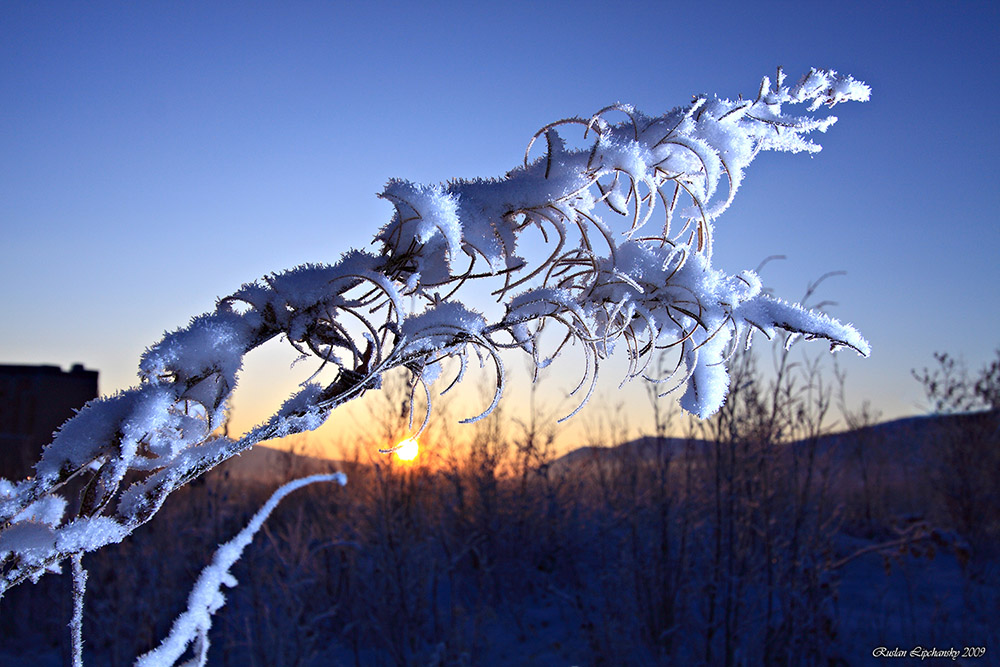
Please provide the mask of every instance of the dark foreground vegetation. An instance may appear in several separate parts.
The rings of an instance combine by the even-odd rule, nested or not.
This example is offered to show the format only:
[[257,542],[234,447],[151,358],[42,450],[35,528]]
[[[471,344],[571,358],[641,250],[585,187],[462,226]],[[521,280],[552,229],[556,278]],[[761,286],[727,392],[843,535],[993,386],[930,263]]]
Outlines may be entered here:
[[[838,410],[847,431],[829,434],[837,396],[816,365],[792,365],[784,354],[767,382],[750,356],[733,362],[733,390],[720,415],[688,428],[687,438],[667,437],[678,428],[654,401],[654,432],[621,445],[627,430],[612,411],[591,429],[593,445],[554,459],[552,433],[536,406],[519,420],[501,413],[482,425],[471,445],[452,446],[446,433],[429,433],[423,447],[439,453],[434,461],[410,466],[386,457],[340,462],[349,485],[307,488],[284,501],[233,572],[241,585],[229,591],[212,632],[214,665],[716,664],[721,665],[866,664],[878,646],[891,649],[984,647],[999,653],[1000,581],[1000,422],[997,363],[970,378],[947,356],[918,376],[937,415],[880,425],[868,410]],[[122,544],[86,557],[90,575],[86,654],[90,664],[124,665],[162,639],[215,547],[236,533],[277,484],[244,479],[222,470],[177,494],[156,520]],[[68,659],[69,578],[49,575],[37,584],[18,587],[0,602],[0,655],[29,664]],[[400,426],[396,399],[389,391],[380,421],[386,441]],[[288,454],[276,477],[305,473],[306,459]]]

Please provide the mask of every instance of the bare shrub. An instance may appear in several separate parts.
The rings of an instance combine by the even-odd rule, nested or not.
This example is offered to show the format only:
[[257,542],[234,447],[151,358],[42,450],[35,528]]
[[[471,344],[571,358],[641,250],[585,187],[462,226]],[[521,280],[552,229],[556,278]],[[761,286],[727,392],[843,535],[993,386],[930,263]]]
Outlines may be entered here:
[[926,457],[926,476],[939,501],[938,506],[944,508],[944,515],[935,517],[958,530],[975,550],[985,556],[994,556],[1000,539],[1000,489],[997,484],[996,472],[1000,468],[1000,362],[1000,349],[997,357],[972,376],[962,363],[946,353],[935,354],[936,366],[913,374],[922,385],[933,412],[947,417],[937,420],[938,427],[931,440]]

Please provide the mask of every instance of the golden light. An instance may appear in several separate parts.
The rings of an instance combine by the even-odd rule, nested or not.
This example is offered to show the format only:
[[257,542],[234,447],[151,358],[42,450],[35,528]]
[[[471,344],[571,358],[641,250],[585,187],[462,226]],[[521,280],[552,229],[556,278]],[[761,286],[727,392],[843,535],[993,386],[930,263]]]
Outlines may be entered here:
[[394,452],[396,456],[399,460],[410,462],[416,459],[419,452],[417,440],[409,438],[400,442]]

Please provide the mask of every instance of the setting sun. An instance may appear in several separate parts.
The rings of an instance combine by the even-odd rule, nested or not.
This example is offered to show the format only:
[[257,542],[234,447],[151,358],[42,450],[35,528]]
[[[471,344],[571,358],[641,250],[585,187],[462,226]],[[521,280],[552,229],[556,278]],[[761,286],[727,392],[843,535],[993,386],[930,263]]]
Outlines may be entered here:
[[398,444],[394,452],[397,458],[400,460],[409,462],[414,460],[418,456],[419,449],[417,441],[411,438],[408,438]]

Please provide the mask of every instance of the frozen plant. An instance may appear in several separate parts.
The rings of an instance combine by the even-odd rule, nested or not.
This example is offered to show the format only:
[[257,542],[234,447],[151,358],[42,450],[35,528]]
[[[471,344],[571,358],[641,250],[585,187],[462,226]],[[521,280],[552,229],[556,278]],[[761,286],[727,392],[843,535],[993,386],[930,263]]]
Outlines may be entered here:
[[[621,346],[630,364],[625,380],[640,378],[659,384],[663,393],[681,388],[680,406],[704,419],[724,403],[728,387],[727,358],[758,332],[771,339],[777,329],[869,354],[869,344],[852,326],[766,295],[754,271],[728,275],[712,266],[714,221],[732,202],[748,165],[761,150],[817,152],[809,133],[828,130],[834,116],[788,115],[786,105],[805,104],[811,113],[847,101],[867,101],[869,86],[833,71],[813,70],[790,87],[780,69],[774,82],[765,77],[753,99],[698,96],[688,105],[651,118],[623,104],[549,124],[532,137],[522,163],[501,178],[464,180],[428,185],[392,179],[381,194],[396,210],[375,238],[377,251],[350,250],[333,264],[302,266],[246,284],[185,327],[168,334],[141,356],[139,386],[91,402],[61,427],[28,480],[0,482],[0,591],[58,568],[65,559],[119,541],[153,517],[172,492],[222,462],[264,440],[314,429],[337,407],[379,386],[384,372],[401,366],[410,372],[414,392],[438,380],[444,359],[457,358],[459,370],[442,391],[462,380],[470,361],[495,366],[497,390],[477,420],[494,409],[506,386],[500,350],[521,349],[542,369],[570,345],[581,349],[587,361],[576,392],[581,407],[593,392],[601,362]],[[269,340],[282,336],[300,352],[337,370],[331,383],[306,383],[271,418],[236,440],[218,434],[245,354]],[[503,312],[491,320],[462,298],[464,284],[491,280]],[[77,514],[66,519],[63,486],[74,477],[87,480]],[[666,347],[676,351],[676,365],[665,377],[651,375],[650,358]],[[529,233],[546,242],[544,257],[534,262],[522,257]],[[561,134],[569,129],[581,132],[585,148],[570,149]],[[127,472],[139,481],[124,487]]]

